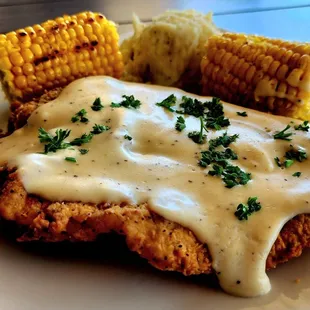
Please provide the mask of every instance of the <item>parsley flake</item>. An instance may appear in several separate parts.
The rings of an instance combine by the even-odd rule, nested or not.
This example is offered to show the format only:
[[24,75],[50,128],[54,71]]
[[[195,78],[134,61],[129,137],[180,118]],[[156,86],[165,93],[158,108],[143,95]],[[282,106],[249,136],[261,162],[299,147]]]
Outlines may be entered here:
[[71,119],[72,122],[74,123],[79,121],[83,123],[87,123],[89,121],[88,118],[86,118],[87,113],[85,109],[82,109],[74,115]]
[[289,126],[288,124],[283,130],[273,135],[274,139],[280,139],[288,141],[290,141],[293,139],[289,138],[294,134],[290,132],[285,132],[291,128],[290,124]]
[[184,109],[176,111],[177,113],[182,114],[186,114],[191,115],[197,118],[203,116],[205,108],[203,103],[200,101],[196,99],[193,99],[189,97],[183,96],[182,98],[182,102],[180,103],[180,107]]
[[54,136],[49,133],[44,129],[42,128],[38,129],[39,133],[38,138],[41,143],[45,143],[44,150],[44,154],[46,154],[50,152],[56,152],[57,150],[69,148],[70,144],[65,142],[64,140],[69,136],[71,131],[67,129],[65,130],[61,129],[57,129]]
[[280,157],[275,157],[274,159],[278,167],[282,167],[282,164],[279,158]]
[[114,103],[112,102],[110,106],[113,108],[121,108],[119,107],[132,108],[137,109],[141,106],[141,102],[139,100],[135,99],[133,95],[128,96],[124,95],[121,97],[125,99],[120,102],[121,103]]
[[285,156],[287,159],[298,160],[296,161],[301,162],[307,159],[307,154],[304,150],[299,148],[300,149],[293,149],[289,151],[286,152]]
[[87,149],[79,149],[79,153],[80,151],[81,155],[84,155],[88,153],[90,151]]
[[98,135],[96,134],[100,134],[105,131],[107,131],[111,128],[108,126],[95,124],[93,127],[93,131],[92,129],[91,134]]
[[231,188],[238,185],[246,185],[251,179],[251,174],[247,173],[242,170],[237,166],[229,165],[224,168],[224,170],[222,174],[223,180],[226,185],[227,188]]
[[237,209],[235,213],[234,214],[240,221],[249,219],[247,218],[255,212],[259,212],[257,211],[261,210],[261,203],[256,200],[259,198],[255,197],[249,197],[247,203],[247,204],[240,203],[237,207]]
[[300,172],[296,172],[292,174],[292,176],[300,178],[298,177],[300,177],[302,173]]
[[227,147],[232,143],[236,141],[239,136],[240,135],[236,134],[229,136],[226,131],[223,135],[209,141],[209,148],[211,149],[215,148],[219,146]]
[[300,148],[296,149],[292,148],[291,150],[286,152],[284,157],[286,158],[282,164],[280,160],[278,157],[275,157],[274,159],[275,161],[278,166],[278,167],[282,167],[289,168],[293,164],[295,160],[299,162],[301,162],[307,159],[307,154],[304,150]]
[[65,157],[65,160],[71,162],[76,163],[77,162],[76,158],[72,157]]
[[203,117],[200,117],[200,131],[196,131],[190,132],[188,133],[188,137],[194,142],[198,144],[202,144],[204,143],[206,138],[206,134],[203,134],[203,130],[206,130],[207,132],[207,129],[204,124]]
[[211,150],[203,151],[201,153],[201,158],[198,163],[201,167],[206,167],[212,163],[223,163],[225,166],[227,160],[229,159],[234,160],[238,159],[237,155],[232,149],[228,148],[224,150],[226,151],[216,151],[212,149]]
[[284,164],[285,168],[289,168],[294,162],[292,159],[288,159],[284,161]]
[[126,134],[125,133],[124,138],[130,141],[133,139],[132,137]]
[[215,164],[211,167],[214,169],[209,171],[208,174],[212,176],[221,176],[223,181],[226,185],[227,188],[231,188],[238,185],[244,185],[248,183],[251,179],[251,174],[247,173],[242,170],[237,166],[235,166],[231,165],[224,161],[221,165]]
[[302,124],[294,126],[295,130],[307,131],[308,132],[310,127],[309,127],[308,123],[309,125],[309,121],[304,121]]
[[243,117],[247,117],[248,116],[246,111],[242,111],[244,112],[236,112],[236,114]]
[[88,134],[84,133],[81,137],[77,138],[75,138],[72,142],[71,140],[70,145],[75,146],[81,146],[83,144],[88,143],[92,140],[93,136],[93,134],[91,133]]
[[93,103],[91,107],[93,111],[99,111],[103,109],[105,107],[101,104],[101,100],[98,96]]
[[171,94],[171,95],[167,97],[167,98],[160,102],[156,103],[157,106],[159,106],[163,107],[171,112],[175,112],[175,111],[173,108],[172,110],[172,106],[176,104],[176,96],[173,94]]
[[175,129],[179,131],[181,131],[185,129],[186,127],[185,120],[182,116],[178,116],[180,117],[177,117],[177,121],[175,125]]
[[208,112],[206,113],[206,117],[205,119],[207,128],[211,128],[217,130],[219,130],[223,128],[221,127],[226,127],[230,125],[230,120],[226,118],[225,119],[223,106],[219,98],[213,97],[211,102],[205,102],[204,105],[208,108]]

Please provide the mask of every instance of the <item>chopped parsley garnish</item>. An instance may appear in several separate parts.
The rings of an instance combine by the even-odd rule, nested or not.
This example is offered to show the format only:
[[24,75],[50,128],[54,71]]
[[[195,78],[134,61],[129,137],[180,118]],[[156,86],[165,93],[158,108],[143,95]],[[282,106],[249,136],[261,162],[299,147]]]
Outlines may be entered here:
[[171,108],[176,104],[176,96],[173,94],[171,94],[171,95],[167,97],[167,98],[162,101],[158,103],[155,104],[158,106],[160,106],[165,108],[171,112],[175,112],[175,110]]
[[177,121],[175,127],[176,130],[181,131],[185,129],[186,127],[185,120],[182,116],[178,116],[180,117],[177,117]]
[[293,139],[289,138],[290,137],[294,134],[290,132],[285,132],[291,128],[290,124],[289,126],[288,124],[283,130],[273,135],[274,137],[274,139],[280,139],[290,141]]
[[247,184],[250,180],[251,178],[251,174],[247,173],[242,170],[237,166],[229,165],[227,162],[223,165],[214,164],[212,167],[214,169],[209,171],[208,174],[212,176],[221,176],[227,188],[231,188],[238,185],[243,185]]
[[240,135],[236,134],[229,136],[226,131],[223,135],[209,141],[209,148],[215,148],[219,146],[227,147],[232,143],[236,141],[239,136]]
[[91,107],[93,111],[99,111],[103,109],[105,107],[101,104],[101,100],[98,96],[93,103]]
[[[238,159],[238,155],[231,149],[227,147],[238,138],[238,135],[234,135],[228,136],[226,132],[221,136],[214,139],[210,140],[209,145],[209,150],[201,152],[201,157],[198,163],[200,166],[205,168],[211,164],[212,164],[212,169],[207,173],[212,176],[217,176],[221,177],[227,188],[231,188],[238,185],[244,185],[248,183],[251,178],[251,174],[245,172],[237,166],[231,165],[227,160],[234,160]],[[223,152],[215,149],[220,146],[222,146],[226,149]]]
[[200,131],[196,131],[190,132],[188,133],[188,137],[194,142],[198,144],[203,144],[205,142],[206,136],[207,135],[203,134],[203,130],[206,130],[207,132],[207,129],[204,124],[203,117],[200,117]]
[[292,176],[300,178],[298,177],[300,177],[302,173],[300,172],[296,172],[292,174]]
[[291,150],[286,152],[285,157],[288,159],[296,160],[300,162],[301,162],[307,159],[307,154],[304,150],[300,149],[293,149]]
[[126,134],[125,133],[124,138],[130,141],[132,140],[132,137]]
[[302,124],[294,126],[295,130],[307,131],[308,132],[310,127],[309,127],[308,123],[309,125],[309,121],[304,121]]
[[247,203],[247,204],[240,203],[237,207],[237,209],[235,213],[234,213],[237,218],[241,221],[244,220],[248,220],[248,217],[253,214],[253,213],[258,211],[261,210],[261,203],[256,200],[259,198],[255,197],[249,197]]
[[72,122],[74,123],[78,121],[82,122],[83,123],[87,123],[89,121],[87,117],[86,118],[87,113],[85,109],[82,109],[74,115],[71,119]]
[[292,159],[288,159],[284,161],[284,164],[285,168],[289,168],[294,162]]
[[76,163],[76,161],[77,163],[76,158],[72,157],[65,157],[65,160],[71,162]]
[[204,114],[205,109],[204,104],[200,101],[196,99],[188,98],[190,97],[183,96],[182,98],[182,102],[180,103],[180,107],[184,109],[176,111],[177,113],[184,114],[192,115],[197,118],[203,116]]
[[275,157],[274,159],[278,167],[282,167],[282,164],[279,158],[280,157]]
[[286,152],[284,157],[286,158],[282,164],[280,160],[278,157],[273,158],[278,166],[279,167],[283,167],[288,168],[293,164],[295,160],[299,162],[301,162],[307,159],[307,153],[303,150],[299,148],[300,149],[296,149],[292,148],[291,150]]
[[71,131],[67,129],[65,130],[61,129],[57,129],[54,136],[49,133],[44,129],[43,128],[39,128],[39,133],[38,137],[41,143],[45,143],[44,150],[44,154],[46,154],[50,152],[56,152],[57,150],[64,149],[68,148],[71,144],[64,141],[68,136],[69,136]]
[[246,111],[242,111],[244,112],[236,112],[236,114],[243,117],[247,117],[248,116]]
[[96,134],[100,134],[105,131],[107,131],[111,128],[108,126],[95,124],[93,127],[93,131],[92,129],[91,134],[98,135]]
[[70,145],[75,146],[81,146],[83,144],[87,143],[91,141],[93,137],[93,134],[91,133],[88,134],[84,133],[81,137],[77,138],[70,142]]
[[[227,166],[228,165],[227,160],[230,159],[234,160],[238,159],[238,157],[236,153],[231,150],[230,148],[226,148],[232,143],[240,136],[236,134],[229,136],[226,131],[223,135],[209,141],[209,150],[205,151],[201,151],[201,158],[198,164],[203,167],[206,167],[212,163],[220,163],[225,166]],[[220,146],[222,146],[227,149],[224,150],[226,151],[216,151],[215,149]]]
[[221,103],[219,98],[214,97],[213,96],[212,101],[203,103],[208,109],[208,111],[205,118],[207,128],[211,128],[216,130],[220,130],[222,127],[226,127],[230,125],[230,121],[226,118],[224,116],[224,112],[222,103]]
[[79,152],[83,155],[87,154],[89,151],[88,149],[79,149]]
[[222,175],[222,178],[227,188],[231,188],[238,185],[243,185],[247,184],[250,180],[251,178],[251,174],[245,172],[238,167],[238,166],[229,165],[224,168]]
[[188,132],[188,137],[194,142],[198,144],[203,144],[205,141],[206,135],[201,132],[198,131]]
[[138,109],[140,107],[141,103],[139,100],[135,99],[133,95],[128,96],[124,95],[121,97],[125,99],[119,103],[113,103],[112,101],[111,106],[113,108],[117,108],[121,107],[130,108]]
[[237,155],[234,151],[229,148],[228,148],[224,150],[226,151],[216,151],[212,149],[211,150],[203,151],[201,153],[201,158],[198,163],[201,167],[206,167],[212,163],[223,163],[225,166],[227,160],[229,159],[234,160],[238,159]]

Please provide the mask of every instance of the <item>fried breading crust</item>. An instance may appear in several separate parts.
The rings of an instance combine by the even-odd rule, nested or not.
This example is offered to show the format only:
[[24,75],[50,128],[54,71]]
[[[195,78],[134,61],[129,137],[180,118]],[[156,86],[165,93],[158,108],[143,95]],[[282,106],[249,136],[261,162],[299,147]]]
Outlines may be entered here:
[[[136,252],[146,259],[155,267],[162,270],[170,270],[181,272],[185,275],[205,274],[212,273],[211,258],[207,245],[200,242],[190,230],[175,223],[169,221],[151,211],[146,203],[137,206],[125,204],[118,205],[103,203],[98,205],[73,202],[51,202],[35,196],[27,194],[16,172],[3,170],[0,174],[0,183],[2,187],[0,194],[0,216],[9,221],[14,221],[25,229],[25,233],[17,240],[26,241],[38,240],[48,242],[57,242],[66,240],[75,241],[94,241],[100,234],[114,232],[124,235],[129,249]],[[300,256],[304,248],[310,247],[310,215],[303,214],[295,217],[285,225],[272,248],[266,263],[266,269],[275,268],[277,264],[285,262],[292,258]]]
[[47,91],[46,93],[39,97],[35,98],[31,101],[24,103],[17,101],[11,103],[10,108],[9,128],[9,132],[13,131],[24,126],[27,122],[27,120],[33,112],[36,109],[40,106],[52,100],[56,99],[59,95],[63,88],[59,87],[52,90]]

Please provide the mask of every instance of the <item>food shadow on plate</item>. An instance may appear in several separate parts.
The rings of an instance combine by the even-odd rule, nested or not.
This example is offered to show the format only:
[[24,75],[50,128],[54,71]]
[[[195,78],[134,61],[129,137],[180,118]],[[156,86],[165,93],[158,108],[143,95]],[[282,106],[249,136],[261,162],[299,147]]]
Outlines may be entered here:
[[120,269],[124,269],[134,272],[146,273],[156,277],[169,279],[175,281],[183,281],[212,288],[216,290],[220,288],[217,279],[215,275],[200,275],[187,277],[177,272],[165,272],[158,270],[150,265],[146,260],[142,258],[136,253],[129,250],[126,244],[124,236],[119,235],[115,233],[103,234],[94,242],[68,242],[68,241],[53,243],[46,243],[38,241],[30,242],[16,242],[18,235],[15,225],[2,220],[0,223],[0,240],[1,244],[17,252],[21,252],[25,255],[52,261],[66,263],[89,264],[108,267],[108,266]]

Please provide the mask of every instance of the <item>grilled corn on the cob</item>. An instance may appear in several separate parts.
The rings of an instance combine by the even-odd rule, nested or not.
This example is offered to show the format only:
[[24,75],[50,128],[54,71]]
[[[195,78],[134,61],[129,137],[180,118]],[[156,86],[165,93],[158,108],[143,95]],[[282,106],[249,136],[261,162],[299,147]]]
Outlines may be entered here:
[[217,96],[226,101],[260,110],[301,119],[310,119],[310,44],[295,43],[274,39],[270,39],[258,36],[248,36],[240,34],[224,33],[226,34],[210,37],[208,41],[206,54],[201,62],[203,95]]
[[77,78],[92,75],[109,75],[117,78],[121,76],[123,69],[122,55],[119,51],[117,30],[115,24],[105,18],[101,13],[84,12],[76,15],[62,17],[47,21],[41,24],[11,32],[0,36],[0,75],[5,93],[10,101],[15,100],[26,101],[42,94],[45,90],[65,85]]

